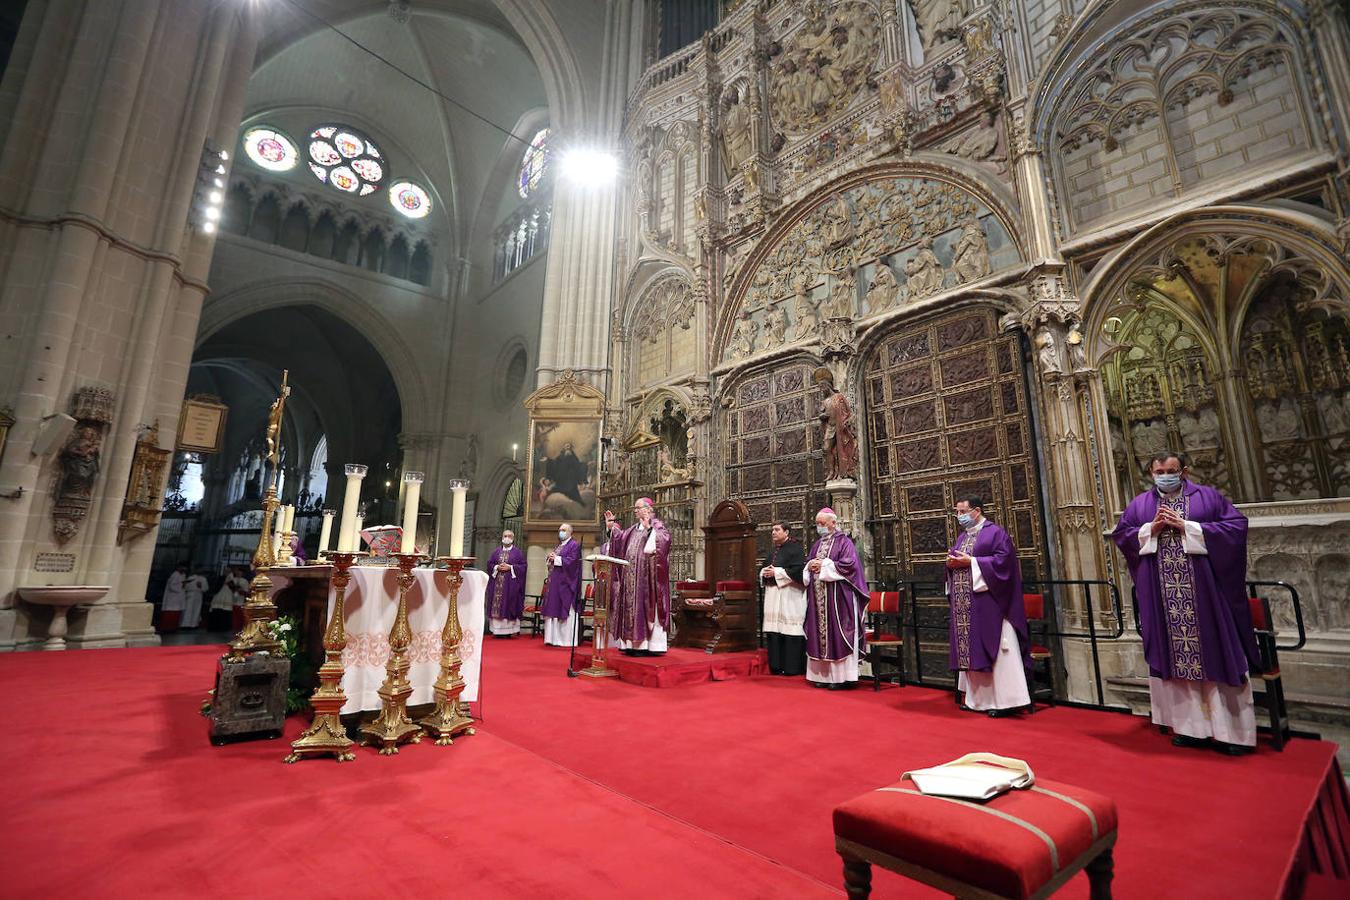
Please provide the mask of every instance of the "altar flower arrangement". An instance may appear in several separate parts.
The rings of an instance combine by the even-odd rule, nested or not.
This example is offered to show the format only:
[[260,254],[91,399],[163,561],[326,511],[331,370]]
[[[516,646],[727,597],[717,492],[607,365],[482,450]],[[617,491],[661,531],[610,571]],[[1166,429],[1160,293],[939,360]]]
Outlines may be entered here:
[[309,705],[308,700],[314,684],[314,670],[310,661],[299,652],[299,623],[291,616],[281,616],[268,622],[267,627],[271,637],[281,645],[281,651],[290,661],[290,675],[286,699],[286,710],[289,715],[303,710]]

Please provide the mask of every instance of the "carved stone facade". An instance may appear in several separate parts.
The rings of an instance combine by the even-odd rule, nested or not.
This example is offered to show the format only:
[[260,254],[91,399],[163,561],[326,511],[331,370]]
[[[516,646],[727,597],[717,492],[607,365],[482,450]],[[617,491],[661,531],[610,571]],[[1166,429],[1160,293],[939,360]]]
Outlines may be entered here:
[[[615,322],[633,322],[661,267],[676,264],[698,288],[690,373],[664,372],[665,381],[704,385],[719,415],[691,419],[690,437],[718,464],[700,469],[699,502],[741,498],[757,521],[808,526],[816,507],[829,502],[811,373],[824,365],[856,415],[862,452],[857,518],[871,578],[930,577],[949,536],[950,490],[981,491],[1019,543],[1028,577],[1086,579],[1130,588],[1117,552],[1102,538],[1141,481],[1139,461],[1165,444],[1193,452],[1198,478],[1221,487],[1259,516],[1267,503],[1308,497],[1332,504],[1297,553],[1262,549],[1268,532],[1253,527],[1252,576],[1299,570],[1310,628],[1327,635],[1350,625],[1350,608],[1330,537],[1350,522],[1350,461],[1347,306],[1343,235],[1350,232],[1350,193],[1331,160],[1350,161],[1317,97],[1341,98],[1331,115],[1344,130],[1350,74],[1331,64],[1346,40],[1343,23],[1313,36],[1273,2],[1159,4],[1122,17],[1118,5],[968,4],[939,0],[739,5],[702,43],[651,67],[629,99],[626,136],[640,182],[621,228],[633,247]],[[633,332],[614,335],[615,364],[629,373],[610,401],[632,416],[656,384]],[[1061,628],[1081,628],[1090,615],[1105,632],[1125,614],[1104,593],[1056,597]],[[696,242],[663,230],[656,197],[678,183],[695,211]],[[1064,642],[1068,694],[1087,699],[1092,672],[1086,646]],[[1130,629],[1104,654],[1110,674],[1137,673],[1140,657]],[[660,175],[656,161],[702,134],[695,164]],[[1311,666],[1298,690],[1315,693],[1330,685]]]

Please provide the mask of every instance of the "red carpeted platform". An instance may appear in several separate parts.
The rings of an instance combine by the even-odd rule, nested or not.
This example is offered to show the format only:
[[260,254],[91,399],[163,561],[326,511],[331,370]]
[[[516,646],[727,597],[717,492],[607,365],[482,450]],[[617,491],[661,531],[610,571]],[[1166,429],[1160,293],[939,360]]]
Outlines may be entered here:
[[[1335,772],[1333,745],[1295,739],[1281,755],[1266,749],[1243,759],[1175,748],[1140,718],[1057,707],[1020,719],[992,720],[956,710],[948,693],[911,688],[836,693],[813,690],[798,678],[752,677],[670,691],[643,690],[617,679],[566,678],[567,651],[532,641],[490,642],[483,675],[487,717],[476,734],[444,749],[424,743],[385,759],[366,749],[349,765],[316,760],[283,766],[284,742],[266,741],[211,748],[198,709],[218,651],[205,647],[0,655],[0,714],[9,727],[0,755],[7,772],[0,879],[7,895],[340,896],[356,892],[466,897],[803,897],[843,895],[829,814],[836,804],[896,779],[900,772],[981,749],[1027,759],[1042,778],[1078,785],[1116,799],[1120,817],[1115,897],[1278,897]],[[936,893],[878,870],[873,897],[932,897]],[[1058,896],[1086,898],[1086,881],[1077,878]],[[292,719],[288,739],[304,724]]]
[[[607,651],[606,660],[609,667],[617,670],[620,680],[643,687],[667,688],[710,681],[723,681],[766,674],[768,670],[766,650],[713,654],[687,648],[672,648],[664,656],[644,657],[630,657],[613,650]],[[590,664],[591,651],[578,648],[576,669],[584,668]]]

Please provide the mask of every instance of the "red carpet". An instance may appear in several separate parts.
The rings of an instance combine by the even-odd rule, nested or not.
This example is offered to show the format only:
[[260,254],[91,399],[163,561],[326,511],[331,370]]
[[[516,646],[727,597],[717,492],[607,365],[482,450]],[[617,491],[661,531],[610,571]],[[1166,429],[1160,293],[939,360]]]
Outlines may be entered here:
[[[606,653],[606,661],[609,667],[616,670],[621,680],[644,687],[663,688],[768,674],[767,651],[762,650],[746,652],[712,654],[688,648],[672,648],[664,656],[646,657],[628,657],[617,651],[611,650]],[[577,671],[589,665],[592,651],[578,648],[575,666]]]
[[[318,760],[283,766],[284,743],[262,741],[212,748],[196,710],[212,676],[213,647],[13,654],[0,657],[0,715],[10,728],[0,756],[9,772],[0,874],[6,895],[341,895],[422,893],[460,897],[801,897],[842,895],[828,816],[835,803],[896,779],[900,772],[982,749],[1027,759],[1041,776],[1088,787],[1117,798],[1121,821],[1115,884],[1116,897],[1277,897],[1303,824],[1332,759],[1332,744],[1296,740],[1283,752],[1231,759],[1206,751],[1174,749],[1140,718],[1060,708],[1018,720],[991,720],[956,710],[947,693],[911,688],[833,693],[810,689],[799,679],[743,678],[668,691],[643,690],[617,680],[566,679],[566,652],[530,640],[491,643],[484,678],[486,720],[477,734],[444,749],[424,743],[388,759],[367,750],[345,766]],[[874,897],[937,896],[889,873],[876,873]],[[1058,896],[1086,897],[1086,880],[1079,877]]]

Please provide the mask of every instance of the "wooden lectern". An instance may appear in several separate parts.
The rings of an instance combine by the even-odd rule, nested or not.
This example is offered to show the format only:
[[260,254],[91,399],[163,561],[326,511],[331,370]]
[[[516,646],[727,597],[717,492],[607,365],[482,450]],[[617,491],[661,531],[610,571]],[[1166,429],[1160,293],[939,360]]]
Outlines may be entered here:
[[593,554],[586,559],[591,562],[593,569],[594,588],[593,607],[594,612],[593,627],[593,653],[590,665],[579,674],[594,677],[617,677],[617,671],[609,667],[605,659],[605,650],[609,640],[607,623],[610,601],[609,596],[614,565],[629,566],[629,561],[601,554]]

